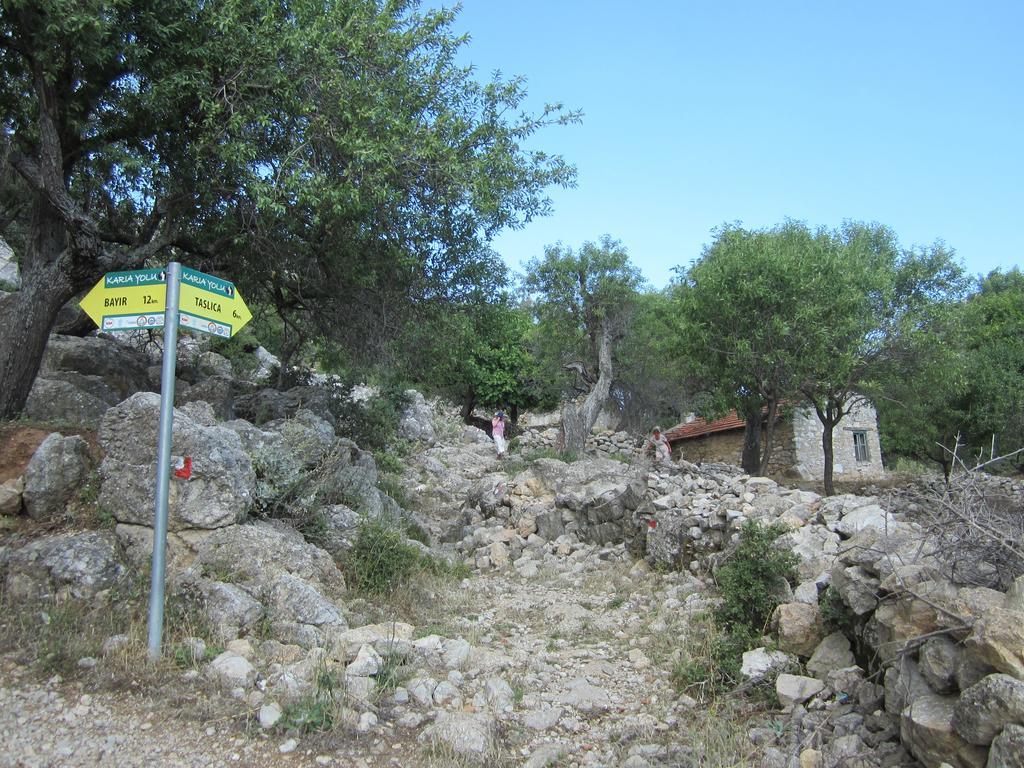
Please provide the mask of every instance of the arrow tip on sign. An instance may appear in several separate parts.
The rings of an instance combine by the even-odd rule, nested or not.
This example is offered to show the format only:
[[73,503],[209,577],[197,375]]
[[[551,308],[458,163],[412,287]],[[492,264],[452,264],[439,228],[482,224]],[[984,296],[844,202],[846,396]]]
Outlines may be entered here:
[[103,308],[104,280],[102,277],[96,284],[80,301],[79,305],[98,327],[102,324]]

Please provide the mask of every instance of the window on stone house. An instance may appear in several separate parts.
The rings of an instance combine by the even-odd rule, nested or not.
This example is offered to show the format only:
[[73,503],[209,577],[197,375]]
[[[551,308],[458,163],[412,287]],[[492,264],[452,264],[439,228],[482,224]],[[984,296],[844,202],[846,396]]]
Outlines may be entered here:
[[866,462],[870,460],[868,448],[867,437],[866,431],[855,431],[851,434],[853,435],[855,458],[857,462]]

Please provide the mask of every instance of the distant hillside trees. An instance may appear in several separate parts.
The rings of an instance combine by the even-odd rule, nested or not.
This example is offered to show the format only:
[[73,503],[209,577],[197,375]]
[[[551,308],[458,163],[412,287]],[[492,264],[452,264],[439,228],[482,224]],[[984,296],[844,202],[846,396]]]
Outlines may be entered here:
[[953,468],[953,450],[967,466],[1024,448],[1024,275],[1016,268],[1007,272],[995,271],[979,279],[965,300],[945,304],[940,312],[910,338],[911,353],[890,367],[880,385],[886,396],[878,401],[883,448],[889,452],[938,463],[948,477]]
[[560,451],[569,454],[582,454],[586,439],[609,395],[614,377],[614,350],[624,336],[634,312],[638,292],[643,283],[639,270],[630,262],[627,252],[621,243],[605,235],[599,242],[586,242],[577,250],[561,245],[549,246],[542,257],[531,261],[527,266],[525,288],[530,295],[536,324],[535,351],[543,371],[554,381],[559,382],[567,399],[562,408]]
[[861,394],[883,396],[882,379],[898,360],[908,365],[920,347],[915,341],[946,305],[962,297],[963,274],[947,249],[940,245],[925,249],[901,249],[892,232],[883,226],[849,223],[836,230],[810,230],[804,223],[788,221],[770,230],[750,231],[737,227],[724,227],[698,261],[685,271],[675,293],[684,323],[681,352],[693,364],[719,408],[734,407],[747,419],[743,463],[747,471],[764,474],[770,458],[773,422],[782,402],[803,400],[813,406],[823,426],[822,448],[826,459],[825,487],[832,493],[832,430]]
[[479,82],[454,59],[464,39],[450,31],[455,11],[418,12],[416,2],[380,4],[369,0],[213,0],[3,2],[0,8],[0,232],[19,254],[23,288],[0,299],[0,419],[16,415],[26,400],[58,309],[109,271],[177,259],[236,280],[247,298],[278,313],[284,322],[281,352],[285,370],[296,352],[312,339],[338,345],[351,357],[380,358],[391,342],[436,305],[471,302],[497,266],[487,243],[496,232],[548,212],[547,185],[572,185],[575,171],[559,157],[523,149],[523,142],[543,125],[577,119],[555,104],[535,116],[519,111],[526,92],[520,79]]

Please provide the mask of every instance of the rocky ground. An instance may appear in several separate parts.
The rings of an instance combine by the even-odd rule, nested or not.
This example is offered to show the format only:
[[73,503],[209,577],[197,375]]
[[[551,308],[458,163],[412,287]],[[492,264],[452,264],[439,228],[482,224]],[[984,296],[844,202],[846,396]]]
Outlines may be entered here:
[[[174,415],[174,452],[191,470],[171,481],[165,657],[154,665],[145,660],[146,570],[152,545],[153,443],[159,409],[145,358],[111,340],[54,337],[34,403],[83,428],[37,432],[14,425],[7,433],[0,480],[0,766],[146,765],[542,766],[657,768],[1005,768],[1024,765],[1024,561],[1011,537],[975,537],[978,520],[997,520],[962,494],[981,515],[965,523],[947,508],[938,538],[927,495],[821,496],[721,465],[649,464],[618,438],[575,463],[520,449],[501,462],[485,432],[460,424],[453,410],[409,392],[393,451],[367,451],[346,437],[359,402],[341,403],[330,380],[279,392],[235,379],[227,360],[197,348]],[[721,597],[718,579],[748,532],[774,530],[761,558],[784,553],[795,563],[791,579],[749,565],[743,590],[779,605],[745,635],[727,636],[711,617]],[[1017,525],[1024,487],[1001,483],[1000,518]]]
[[[678,699],[668,680],[668,656],[680,630],[678,613],[666,622],[664,604],[675,605],[694,585],[677,574],[658,576],[643,567],[629,566],[620,547],[600,550],[576,572],[542,571],[532,579],[494,571],[455,585],[461,614],[439,613],[439,624],[423,626],[418,633],[438,630],[467,640],[468,657],[448,659],[431,677],[408,680],[380,705],[380,726],[361,734],[357,726],[337,736],[297,736],[260,728],[257,712],[239,713],[239,702],[226,697],[199,705],[195,699],[210,695],[173,681],[169,700],[159,691],[112,692],[94,684],[98,678],[86,672],[67,682],[55,677],[40,681],[8,657],[0,677],[0,764],[14,766],[159,765],[180,766],[253,765],[445,765],[449,739],[460,750],[462,740],[483,739],[499,765],[648,765],[654,756],[660,765],[691,765],[685,757],[716,749],[726,750],[730,762],[717,763],[711,754],[698,764],[730,764],[753,751],[742,728],[720,727],[692,714],[693,701]],[[421,724],[450,716],[452,734],[439,734],[440,751],[430,749]],[[688,727],[697,721],[727,743],[706,743]],[[416,698],[426,696],[431,704],[421,707]]]

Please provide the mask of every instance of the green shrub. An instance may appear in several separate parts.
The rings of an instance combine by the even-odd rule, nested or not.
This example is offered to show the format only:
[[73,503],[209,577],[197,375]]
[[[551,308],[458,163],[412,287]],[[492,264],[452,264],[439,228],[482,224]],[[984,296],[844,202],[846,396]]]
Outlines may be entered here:
[[379,518],[367,518],[360,525],[352,549],[347,553],[344,565],[348,582],[351,586],[360,591],[373,594],[389,592],[404,585],[417,575],[423,573],[460,578],[468,576],[468,568],[460,564],[450,564],[443,560],[425,553],[407,540],[416,535],[403,524]]
[[386,474],[380,474],[378,478],[377,486],[379,490],[391,497],[398,505],[404,509],[409,508],[409,502],[405,484],[400,478],[394,475]]
[[396,453],[389,450],[377,451],[374,456],[378,469],[384,473],[399,475],[403,472],[405,464],[400,456]]
[[353,402],[349,397],[341,397],[332,402],[332,411],[339,421],[339,433],[355,441],[363,450],[383,451],[394,441],[401,414],[407,404],[404,384],[395,382],[381,387],[377,396],[363,402]]
[[758,636],[744,628],[737,628],[730,632],[723,632],[714,627],[708,634],[699,654],[679,662],[672,670],[670,680],[679,693],[686,693],[701,701],[710,701],[737,685],[741,679],[742,654],[759,643]]
[[824,629],[828,633],[841,632],[848,637],[854,636],[856,622],[856,616],[846,604],[839,592],[831,584],[825,591],[820,601],[820,613]]
[[749,519],[742,527],[738,544],[727,563],[718,569],[715,576],[723,601],[715,615],[718,624],[728,632],[747,631],[760,635],[779,602],[777,585],[780,578],[795,582],[798,557],[791,552],[779,550],[773,546],[776,539],[787,530],[781,525],[761,526]]

